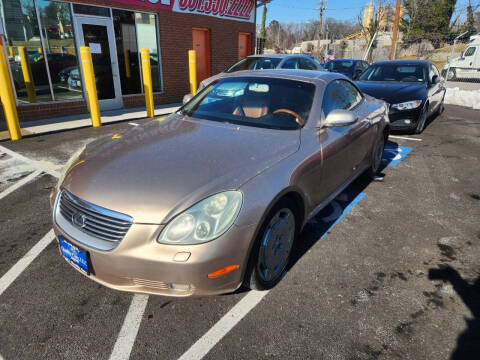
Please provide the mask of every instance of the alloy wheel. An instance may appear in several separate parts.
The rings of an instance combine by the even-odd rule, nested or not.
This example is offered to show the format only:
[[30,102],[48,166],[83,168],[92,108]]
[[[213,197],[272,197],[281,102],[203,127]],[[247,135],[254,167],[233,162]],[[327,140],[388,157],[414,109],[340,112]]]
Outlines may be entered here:
[[282,208],[273,216],[268,225],[261,240],[257,266],[258,274],[263,282],[275,282],[282,274],[287,265],[292,248],[295,236],[295,218],[293,212],[288,208]]

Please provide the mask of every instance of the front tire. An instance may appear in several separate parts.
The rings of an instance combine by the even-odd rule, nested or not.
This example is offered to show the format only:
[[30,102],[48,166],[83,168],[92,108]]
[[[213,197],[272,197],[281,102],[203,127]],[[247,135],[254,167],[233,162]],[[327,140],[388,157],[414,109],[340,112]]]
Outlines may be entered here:
[[428,109],[428,104],[426,104],[423,109],[418,121],[417,126],[415,129],[414,133],[417,134],[421,134],[423,131],[424,130],[427,119]]
[[372,161],[370,166],[367,171],[367,175],[370,177],[373,177],[379,174],[385,147],[386,143],[386,136],[385,134],[381,134],[375,145],[375,148],[372,157]]
[[245,277],[244,285],[253,290],[267,290],[273,288],[281,279],[285,270],[288,265],[294,244],[298,234],[297,218],[295,215],[295,204],[288,199],[283,199],[272,208],[265,220],[260,230],[254,245]]
[[450,68],[450,70],[448,72],[447,81],[451,81],[456,80],[456,72],[455,68]]

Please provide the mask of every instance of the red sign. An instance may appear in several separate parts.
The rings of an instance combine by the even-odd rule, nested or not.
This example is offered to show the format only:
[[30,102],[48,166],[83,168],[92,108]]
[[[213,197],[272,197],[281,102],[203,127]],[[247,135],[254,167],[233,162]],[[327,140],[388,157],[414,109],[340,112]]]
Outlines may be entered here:
[[175,0],[111,0],[109,1],[123,4],[140,6],[145,7],[152,9],[159,10],[172,10]]
[[202,15],[213,16],[226,19],[254,22],[254,14],[255,0],[175,0],[173,11],[186,13],[190,13]]

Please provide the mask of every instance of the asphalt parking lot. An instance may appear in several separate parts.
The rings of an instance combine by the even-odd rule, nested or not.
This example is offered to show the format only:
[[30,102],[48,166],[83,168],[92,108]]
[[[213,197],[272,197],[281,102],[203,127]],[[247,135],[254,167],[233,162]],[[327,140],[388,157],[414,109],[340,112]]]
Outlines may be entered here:
[[480,131],[479,111],[448,105],[443,114],[432,121],[422,135],[392,137],[386,157],[383,183],[359,179],[307,225],[297,245],[291,266],[280,283],[268,292],[239,291],[233,294],[203,298],[181,299],[129,294],[108,289],[91,281],[66,263],[59,255],[56,242],[51,234],[51,218],[48,198],[63,164],[82,145],[101,136],[122,133],[134,126],[127,122],[25,138],[19,142],[0,141],[0,359],[201,359],[452,359],[478,359],[480,352]]

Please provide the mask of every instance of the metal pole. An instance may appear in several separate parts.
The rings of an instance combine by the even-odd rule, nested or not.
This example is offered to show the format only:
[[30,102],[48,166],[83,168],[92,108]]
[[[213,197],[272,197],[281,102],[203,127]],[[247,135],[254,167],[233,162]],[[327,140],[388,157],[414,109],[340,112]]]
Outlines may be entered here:
[[323,20],[323,12],[326,8],[324,5],[324,1],[326,0],[321,0],[319,10],[319,22],[318,41],[318,53],[320,56],[320,49],[322,36]]
[[34,103],[37,101],[36,97],[35,86],[33,77],[29,60],[28,54],[25,46],[19,46],[18,51],[21,61],[21,65],[23,76],[24,82],[26,87],[28,98],[30,103]]
[[147,117],[154,118],[154,110],[153,91],[152,78],[151,73],[150,54],[149,49],[142,48],[141,51],[141,56],[143,76],[144,89],[146,106]]
[[18,114],[9,71],[8,66],[8,62],[3,44],[2,38],[0,35],[0,81],[2,85],[0,87],[0,98],[3,105],[5,117],[11,140],[18,140],[22,137],[19,124]]
[[85,86],[87,94],[87,98],[89,106],[91,116],[92,124],[95,128],[101,126],[101,122],[99,106],[97,90],[96,85],[91,52],[90,47],[84,46],[86,47],[80,47],[80,52],[85,82]]
[[197,79],[196,58],[196,51],[194,50],[189,50],[188,54],[189,60],[189,72],[190,92],[194,95],[195,95],[197,91]]
[[395,58],[395,50],[397,42],[398,34],[398,30],[400,19],[400,10],[401,0],[396,0],[395,14],[395,20],[393,30],[393,34],[391,47],[390,60],[394,60]]

